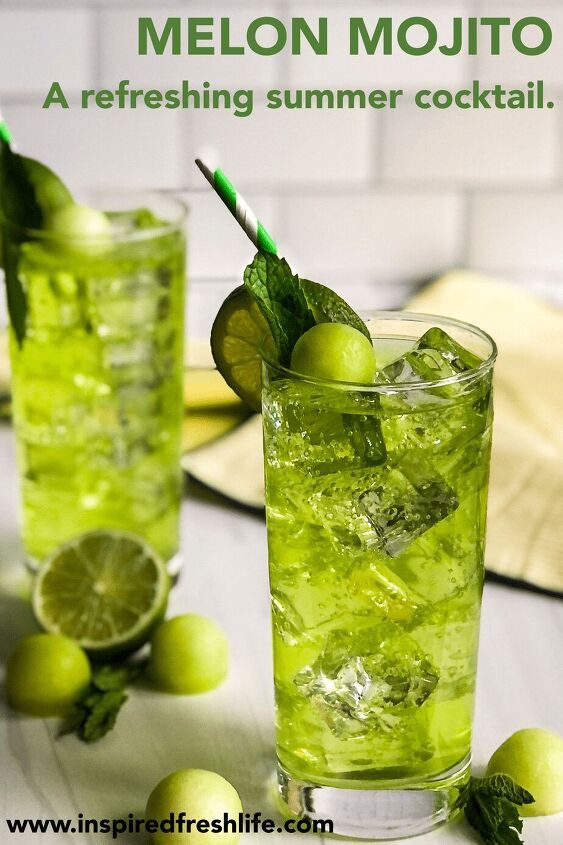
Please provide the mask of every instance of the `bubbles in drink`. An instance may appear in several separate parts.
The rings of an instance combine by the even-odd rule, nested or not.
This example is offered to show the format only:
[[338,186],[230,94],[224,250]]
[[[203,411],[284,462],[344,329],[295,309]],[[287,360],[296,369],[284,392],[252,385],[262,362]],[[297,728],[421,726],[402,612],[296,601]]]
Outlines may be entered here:
[[431,329],[378,374],[379,388],[355,391],[273,376],[264,393],[267,510],[274,627],[278,743],[281,763],[306,778],[407,778],[445,770],[458,763],[469,751],[479,607],[483,568],[483,542],[491,418],[491,374],[475,376],[480,360],[440,329]]

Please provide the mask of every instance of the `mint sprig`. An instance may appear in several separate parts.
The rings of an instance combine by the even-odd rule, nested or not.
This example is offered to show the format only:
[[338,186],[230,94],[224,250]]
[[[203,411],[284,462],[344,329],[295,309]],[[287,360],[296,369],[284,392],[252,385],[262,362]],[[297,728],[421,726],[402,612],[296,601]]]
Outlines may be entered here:
[[74,733],[83,741],[87,743],[96,742],[104,736],[114,727],[120,710],[128,698],[125,688],[139,676],[145,667],[143,663],[117,665],[104,665],[94,672],[89,686],[74,706],[73,710],[61,731],[61,735]]
[[326,322],[344,323],[357,329],[370,338],[369,331],[361,319],[345,301],[330,289],[318,283],[303,279],[294,274],[286,260],[268,252],[259,252],[244,272],[244,285],[256,302],[269,326],[280,363],[286,366],[290,364],[291,354],[298,339],[317,323]]
[[259,252],[244,273],[244,285],[257,303],[269,326],[280,362],[284,365],[289,365],[292,351],[299,337],[315,324],[315,319],[306,299],[299,277],[294,275],[286,260],[279,258],[271,253]]
[[471,778],[467,800],[465,806],[465,814],[469,823],[481,836],[486,845],[524,845],[519,835],[522,834],[523,824],[518,811],[518,806],[533,803],[535,799],[528,791],[514,782],[508,775],[496,774],[485,778]]
[[39,162],[15,153],[4,138],[0,138],[0,264],[4,269],[7,292],[7,302],[11,325],[18,343],[22,344],[26,333],[27,303],[26,295],[18,273],[21,244],[29,238],[25,231],[43,229],[49,216],[55,209],[72,202],[72,196],[66,187],[50,169]]

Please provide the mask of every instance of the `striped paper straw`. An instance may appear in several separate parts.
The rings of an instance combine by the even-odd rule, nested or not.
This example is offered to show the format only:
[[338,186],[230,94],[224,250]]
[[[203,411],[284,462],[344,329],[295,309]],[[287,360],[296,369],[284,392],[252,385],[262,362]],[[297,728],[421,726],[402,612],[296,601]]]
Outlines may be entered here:
[[257,248],[266,252],[277,254],[277,246],[265,228],[244,199],[237,191],[221,169],[213,170],[200,160],[196,159],[197,166],[244,230],[247,235]]
[[10,145],[14,144],[13,143],[13,138],[9,129],[3,117],[1,110],[0,111],[0,138]]

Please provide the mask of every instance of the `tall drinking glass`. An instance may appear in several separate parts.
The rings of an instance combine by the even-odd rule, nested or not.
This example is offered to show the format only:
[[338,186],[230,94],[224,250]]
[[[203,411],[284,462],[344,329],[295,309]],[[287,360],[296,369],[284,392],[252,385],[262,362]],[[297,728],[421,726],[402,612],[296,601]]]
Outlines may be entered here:
[[424,832],[455,815],[468,782],[481,596],[492,417],[492,372],[496,354],[494,342],[479,329],[456,321],[405,313],[378,313],[368,322],[383,382],[372,387],[313,380],[268,362],[264,366],[263,406],[267,516],[273,627],[279,785],[281,796],[294,814],[333,820],[334,833],[370,838],[396,838]]
[[180,438],[183,405],[182,396],[185,265],[185,206],[164,195],[96,195],[92,203],[107,211],[112,232],[100,239],[63,237],[43,231],[15,232],[5,226],[25,301],[25,333],[22,339],[12,326],[10,338],[14,417],[21,484],[23,541],[29,564],[36,568],[57,546],[83,532],[96,529],[121,529],[142,536],[175,570],[179,562],[179,512],[181,491]]

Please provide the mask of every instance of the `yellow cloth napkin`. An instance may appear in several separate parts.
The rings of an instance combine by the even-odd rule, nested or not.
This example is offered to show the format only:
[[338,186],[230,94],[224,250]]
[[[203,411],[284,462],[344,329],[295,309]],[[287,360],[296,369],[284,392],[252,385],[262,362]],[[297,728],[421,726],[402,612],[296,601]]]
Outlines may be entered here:
[[414,297],[407,305],[410,310],[456,317],[475,324],[491,334],[500,349],[495,372],[495,418],[489,506],[486,563],[489,570],[504,577],[523,581],[545,590],[563,592],[563,311],[544,303],[518,287],[466,271],[452,271]]
[[[462,270],[455,270],[446,274],[413,298],[406,306],[411,310],[455,317],[478,325],[493,336],[500,350],[495,372],[495,411],[486,564],[491,573],[545,590],[563,594],[563,312],[544,303],[517,286]],[[230,498],[258,506],[263,503],[260,425],[249,421],[242,432],[235,431],[223,438],[219,449],[212,444],[186,458],[185,467],[192,475]]]

